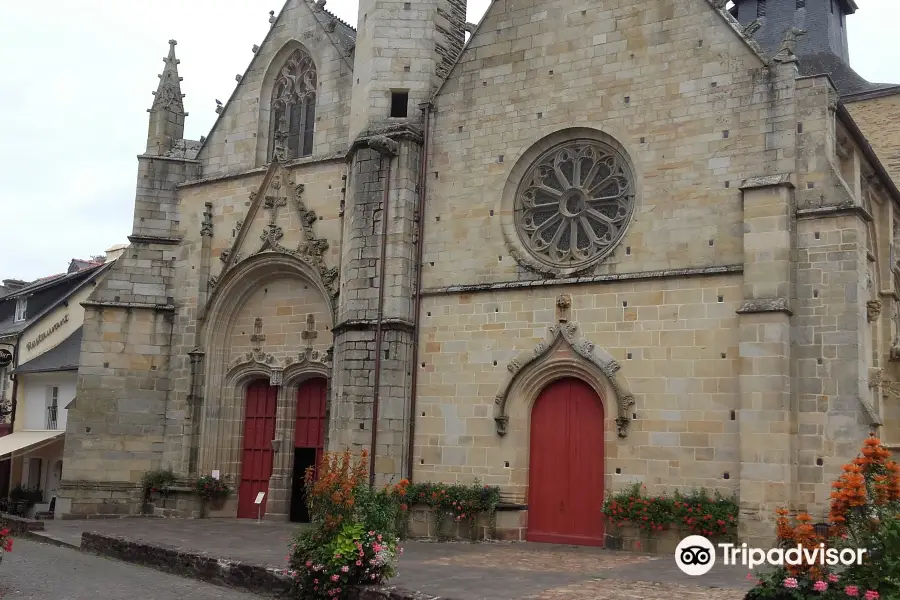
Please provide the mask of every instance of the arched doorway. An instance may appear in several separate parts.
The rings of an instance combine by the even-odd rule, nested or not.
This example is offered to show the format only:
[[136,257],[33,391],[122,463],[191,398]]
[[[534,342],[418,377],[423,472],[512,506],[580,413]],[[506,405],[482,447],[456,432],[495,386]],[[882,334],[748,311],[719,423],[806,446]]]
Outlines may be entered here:
[[533,406],[531,416],[530,437],[527,540],[537,542],[602,546],[604,535],[602,508],[604,497],[604,412],[601,400],[589,385],[580,379],[566,378],[552,382],[543,390]]
[[[257,380],[247,386],[246,395],[240,486],[238,493],[238,518],[254,518],[264,516],[269,489],[269,481],[272,473],[274,452],[271,442],[275,439],[277,398],[278,388],[271,386],[267,380]],[[255,503],[257,497],[260,492],[266,494],[260,506]]]
[[292,473],[292,488],[290,508],[290,521],[295,522],[309,522],[310,519],[306,504],[304,480],[306,470],[310,467],[317,469],[323,455],[326,420],[327,382],[324,378],[313,378],[302,383],[297,390],[296,417],[294,441],[294,457]]

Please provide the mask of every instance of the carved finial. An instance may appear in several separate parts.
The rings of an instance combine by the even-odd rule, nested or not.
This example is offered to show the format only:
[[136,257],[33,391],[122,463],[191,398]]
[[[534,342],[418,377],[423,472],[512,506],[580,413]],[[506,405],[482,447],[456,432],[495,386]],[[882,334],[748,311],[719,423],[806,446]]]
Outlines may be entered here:
[[160,110],[184,114],[182,99],[186,96],[181,93],[180,84],[182,79],[178,74],[177,66],[181,62],[176,58],[175,51],[176,40],[169,40],[170,49],[167,56],[162,59],[165,65],[162,73],[158,76],[160,80],[157,91],[153,92],[154,100],[151,110]]
[[269,12],[269,23],[273,25],[276,21],[275,11],[273,10]]
[[235,79],[238,84],[242,79],[242,75],[240,74],[236,74]]
[[464,28],[465,32],[470,33],[474,33],[475,29],[478,28],[476,24],[470,22],[466,22]]
[[758,19],[753,19],[747,26],[743,28],[742,32],[744,36],[748,38],[752,38],[755,33],[761,28],[761,21]]
[[337,19],[336,18],[332,18],[325,26],[324,28],[326,32],[331,33],[335,31],[337,23]]
[[318,9],[322,10],[325,8],[326,4],[326,0],[316,0],[318,1],[314,4]]
[[259,46],[255,44],[254,44],[252,48],[252,51],[255,55],[259,50]]

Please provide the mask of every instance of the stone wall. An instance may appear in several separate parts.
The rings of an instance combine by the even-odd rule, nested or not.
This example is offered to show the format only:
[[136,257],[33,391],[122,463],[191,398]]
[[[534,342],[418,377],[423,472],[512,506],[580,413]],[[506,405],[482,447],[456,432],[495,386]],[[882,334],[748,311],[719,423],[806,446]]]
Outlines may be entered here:
[[635,398],[634,415],[626,438],[617,437],[615,398],[603,398],[607,420],[605,453],[608,490],[643,481],[651,493],[703,486],[732,495],[739,484],[738,424],[734,413],[739,407],[737,383],[738,355],[737,311],[742,300],[740,274],[725,273],[719,276],[651,277],[638,281],[600,281],[590,284],[428,295],[423,302],[414,474],[415,480],[469,483],[476,478],[488,485],[500,485],[505,500],[524,503],[528,487],[528,397],[510,398],[509,434],[499,437],[494,419],[494,399],[503,389],[511,359],[532,350],[547,338],[548,327],[556,323],[556,300],[559,293],[571,294],[570,320],[578,324],[578,334],[608,352],[621,366],[620,375],[626,379]]
[[334,18],[307,0],[292,0],[286,3],[266,38],[254,54],[246,47],[249,65],[225,106],[198,156],[203,163],[204,176],[240,173],[267,164],[271,139],[270,106],[275,79],[285,60],[296,50],[301,48],[309,53],[315,64],[318,84],[313,158],[342,155],[348,146],[348,136],[352,67],[352,38],[347,36],[348,26],[340,24],[328,31],[327,25]]
[[892,95],[888,95],[866,99],[855,100],[851,97],[845,100],[847,108],[873,148],[884,166],[891,175],[896,185],[900,185],[900,129],[896,126],[900,119],[900,94],[895,91]]

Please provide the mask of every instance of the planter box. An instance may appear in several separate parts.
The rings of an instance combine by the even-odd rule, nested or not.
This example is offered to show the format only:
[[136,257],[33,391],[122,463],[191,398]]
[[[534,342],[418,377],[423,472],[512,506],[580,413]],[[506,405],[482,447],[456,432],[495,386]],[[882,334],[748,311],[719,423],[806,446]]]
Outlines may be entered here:
[[[682,539],[694,534],[688,527],[673,526],[669,529],[653,532],[642,530],[636,526],[617,527],[607,523],[605,546],[608,549],[664,555],[673,555],[676,548]],[[709,540],[714,544],[736,539],[736,528],[729,535],[713,537]]]
[[414,539],[484,540],[482,539],[491,539],[489,529],[489,519],[487,514],[479,514],[473,527],[467,519],[459,522],[447,514],[440,515],[441,519],[440,534],[435,513],[429,505],[414,505],[410,510],[407,533],[408,537]]

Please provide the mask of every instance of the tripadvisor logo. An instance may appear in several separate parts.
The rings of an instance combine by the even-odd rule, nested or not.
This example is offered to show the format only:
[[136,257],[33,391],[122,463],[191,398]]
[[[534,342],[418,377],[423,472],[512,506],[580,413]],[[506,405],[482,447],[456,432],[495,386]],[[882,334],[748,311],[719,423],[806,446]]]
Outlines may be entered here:
[[[862,564],[863,556],[868,552],[864,549],[844,549],[826,548],[824,544],[811,548],[800,546],[789,548],[775,548],[767,550],[749,547],[746,543],[737,546],[731,543],[723,543],[716,546],[721,549],[722,563],[727,566],[742,565],[751,570],[761,565],[780,566],[819,565],[826,566],[848,566]],[[716,563],[716,547],[706,537],[694,535],[683,539],[675,549],[675,561],[681,572],[691,576],[699,576],[708,573]]]

